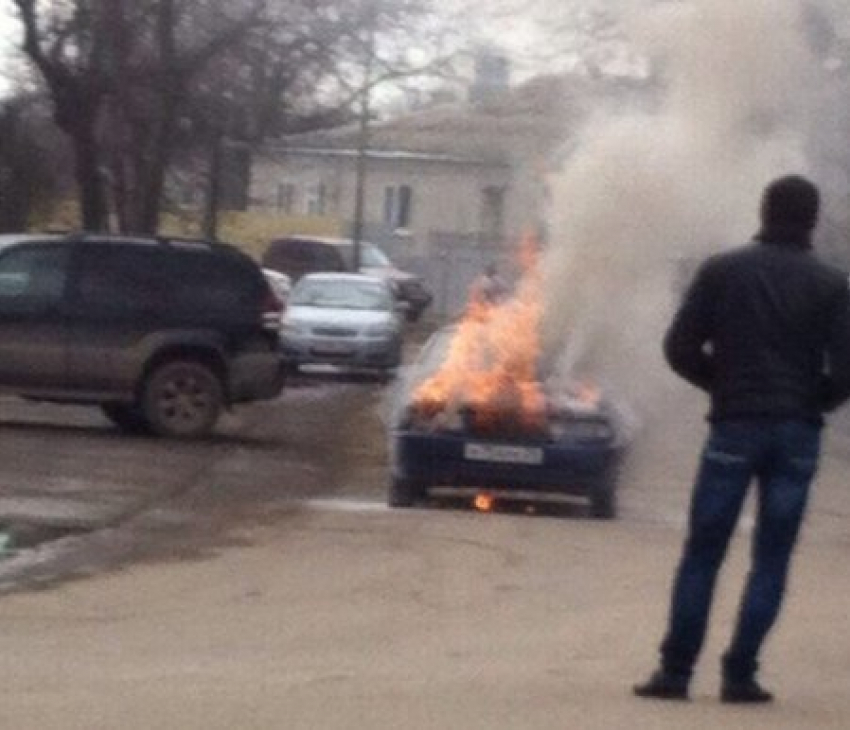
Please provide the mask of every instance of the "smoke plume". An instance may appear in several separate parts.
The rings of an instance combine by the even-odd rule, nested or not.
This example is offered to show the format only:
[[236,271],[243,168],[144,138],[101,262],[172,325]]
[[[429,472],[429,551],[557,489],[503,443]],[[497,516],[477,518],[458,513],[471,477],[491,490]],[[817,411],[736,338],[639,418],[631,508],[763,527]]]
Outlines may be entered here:
[[549,351],[560,352],[560,370],[571,373],[589,368],[627,393],[639,411],[649,411],[674,380],[663,365],[659,345],[682,286],[682,275],[707,254],[746,240],[757,230],[758,202],[764,185],[773,177],[791,172],[813,174],[807,158],[807,144],[823,72],[806,39],[798,1],[787,0],[714,0],[710,2],[641,3],[627,22],[631,35],[662,74],[662,90],[652,109],[590,119],[561,171],[551,180],[553,208],[544,268],[546,298],[544,331]]

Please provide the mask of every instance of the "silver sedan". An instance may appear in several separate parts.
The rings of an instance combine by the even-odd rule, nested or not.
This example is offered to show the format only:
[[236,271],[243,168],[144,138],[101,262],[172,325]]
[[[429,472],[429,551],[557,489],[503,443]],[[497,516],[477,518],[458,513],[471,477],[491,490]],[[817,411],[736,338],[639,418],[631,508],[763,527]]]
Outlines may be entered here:
[[373,370],[390,376],[400,364],[402,341],[402,319],[390,284],[384,278],[352,273],[316,273],[303,276],[293,288],[290,294],[281,332],[281,351],[284,363],[293,371],[303,365],[326,364],[358,370]]

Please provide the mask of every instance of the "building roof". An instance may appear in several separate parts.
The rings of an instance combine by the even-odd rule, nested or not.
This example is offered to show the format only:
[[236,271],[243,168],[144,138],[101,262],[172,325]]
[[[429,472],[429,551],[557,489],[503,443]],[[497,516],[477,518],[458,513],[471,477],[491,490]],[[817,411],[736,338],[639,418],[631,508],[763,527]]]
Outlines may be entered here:
[[[432,106],[393,119],[371,122],[369,126],[369,153],[371,157],[469,163],[508,164],[512,158],[550,150],[560,145],[590,108],[601,100],[623,97],[623,93],[634,87],[636,82],[604,77],[594,78],[572,74],[536,77],[483,103],[455,102]],[[357,122],[332,129],[292,135],[269,145],[269,152],[344,156],[356,154],[360,131]]]

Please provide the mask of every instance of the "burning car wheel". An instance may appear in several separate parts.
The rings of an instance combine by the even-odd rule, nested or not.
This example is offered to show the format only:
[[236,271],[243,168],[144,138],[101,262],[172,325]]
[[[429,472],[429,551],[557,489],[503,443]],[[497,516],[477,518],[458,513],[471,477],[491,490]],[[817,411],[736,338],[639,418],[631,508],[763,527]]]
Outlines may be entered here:
[[398,477],[393,477],[391,482],[388,499],[388,506],[395,508],[408,508],[414,506],[417,501],[423,498],[425,491],[425,487],[411,480]]
[[617,516],[617,493],[620,474],[620,464],[618,459],[610,463],[601,477],[591,489],[588,494],[590,501],[590,516],[601,519],[611,519]]

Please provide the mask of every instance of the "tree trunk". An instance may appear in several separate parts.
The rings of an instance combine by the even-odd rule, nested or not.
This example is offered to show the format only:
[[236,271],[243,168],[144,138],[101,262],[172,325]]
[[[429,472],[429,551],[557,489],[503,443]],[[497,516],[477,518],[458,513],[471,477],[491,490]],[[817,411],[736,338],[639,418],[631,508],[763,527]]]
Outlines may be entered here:
[[69,130],[75,159],[75,177],[78,186],[82,229],[90,231],[108,231],[108,210],[104,180],[100,168],[100,152],[93,125],[78,125],[73,130]]
[[152,134],[149,130],[139,127],[131,130],[126,138],[133,141],[119,154],[118,159],[113,165],[121,185],[116,190],[122,199],[116,204],[120,212],[120,224],[122,232],[155,234],[159,226],[159,219],[165,184],[166,172],[171,155],[172,143],[172,121],[163,117],[170,112],[165,108],[154,123],[158,130]]
[[130,154],[132,161],[129,166],[134,177],[128,186],[134,198],[127,207],[132,213],[129,223],[133,225],[135,232],[153,234],[157,233],[165,185],[166,172],[171,157],[176,110],[178,106],[179,86],[173,79],[176,66],[175,19],[175,0],[162,0],[157,7],[155,22],[155,41],[160,71],[156,79],[154,87],[159,98],[159,107],[144,125],[134,130],[134,135],[138,143]]
[[218,233],[218,217],[220,205],[221,193],[222,152],[223,134],[216,134],[211,146],[208,174],[207,192],[202,230],[202,235],[209,240],[216,240]]
[[141,212],[143,222],[146,227],[145,232],[155,232],[158,228],[160,212],[164,194],[166,172],[171,158],[173,139],[174,115],[174,105],[169,97],[163,107],[158,132],[154,138],[154,142],[147,168],[143,181],[144,187],[142,196],[143,204]]

